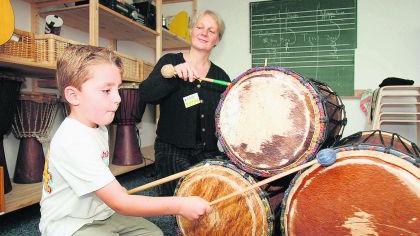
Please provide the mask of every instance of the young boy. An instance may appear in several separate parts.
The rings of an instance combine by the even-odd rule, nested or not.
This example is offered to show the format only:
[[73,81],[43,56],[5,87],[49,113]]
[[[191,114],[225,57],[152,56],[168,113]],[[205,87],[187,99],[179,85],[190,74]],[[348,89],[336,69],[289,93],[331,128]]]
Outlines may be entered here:
[[121,83],[122,67],[121,59],[108,49],[91,46],[74,45],[67,48],[57,63],[57,81],[59,92],[68,104],[70,108],[70,114],[62,123],[56,132],[51,142],[50,149],[46,159],[41,205],[41,219],[39,227],[42,235],[122,235],[126,233],[130,235],[162,235],[161,230],[152,223],[140,217],[131,216],[151,216],[175,214],[180,215],[190,220],[198,219],[202,215],[208,213],[211,209],[208,202],[198,197],[151,197],[136,195],[127,195],[126,189],[122,187],[112,174],[108,167],[109,161],[108,132],[105,126],[112,121],[121,99],[118,92],[118,88]]

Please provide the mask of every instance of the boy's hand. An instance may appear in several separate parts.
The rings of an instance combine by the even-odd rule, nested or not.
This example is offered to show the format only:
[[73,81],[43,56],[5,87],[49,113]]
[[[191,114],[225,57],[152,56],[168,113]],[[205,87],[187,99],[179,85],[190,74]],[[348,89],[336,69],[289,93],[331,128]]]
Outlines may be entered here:
[[212,209],[211,208],[209,202],[199,197],[195,196],[191,196],[189,197],[183,197],[179,200],[181,201],[179,210],[179,214],[189,220],[195,220],[204,215],[210,213]]

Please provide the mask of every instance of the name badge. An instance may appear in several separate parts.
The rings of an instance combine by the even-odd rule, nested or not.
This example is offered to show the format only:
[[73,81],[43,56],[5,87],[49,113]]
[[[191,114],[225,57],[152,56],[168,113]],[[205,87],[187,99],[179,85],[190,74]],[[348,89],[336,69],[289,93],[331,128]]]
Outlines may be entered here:
[[189,95],[185,97],[183,97],[183,101],[184,101],[185,108],[188,108],[192,106],[196,105],[200,103],[200,99],[199,98],[198,93],[194,93],[194,94]]

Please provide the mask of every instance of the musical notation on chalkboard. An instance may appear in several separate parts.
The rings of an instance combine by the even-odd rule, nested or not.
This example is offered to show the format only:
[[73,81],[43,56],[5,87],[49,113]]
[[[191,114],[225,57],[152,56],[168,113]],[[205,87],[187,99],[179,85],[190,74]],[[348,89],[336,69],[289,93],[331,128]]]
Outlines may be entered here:
[[341,95],[352,95],[354,88],[354,51],[356,47],[357,15],[356,0],[344,0],[340,1],[330,0],[279,0],[275,1],[250,2],[250,23],[252,66],[262,66],[267,59],[268,65],[276,65],[289,68],[305,76],[326,82],[337,92]]

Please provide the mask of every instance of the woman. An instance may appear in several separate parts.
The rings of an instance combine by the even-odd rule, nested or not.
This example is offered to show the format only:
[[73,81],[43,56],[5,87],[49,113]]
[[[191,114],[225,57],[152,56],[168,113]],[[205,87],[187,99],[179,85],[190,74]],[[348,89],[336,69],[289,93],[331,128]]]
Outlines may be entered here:
[[[224,32],[224,24],[221,18],[215,13],[210,10],[206,10],[197,14],[190,23],[191,46],[188,52],[164,55],[157,63],[149,76],[139,87],[141,106],[147,103],[160,104],[160,117],[157,127],[155,145],[155,164],[159,179],[160,178],[182,171],[203,160],[213,158],[220,154],[217,147],[217,139],[215,135],[215,124],[214,115],[219,101],[220,95],[224,90],[223,86],[206,82],[201,82],[197,79],[204,77],[226,81],[231,81],[225,71],[210,61],[209,57],[213,48],[220,42]],[[173,65],[177,75],[181,79],[165,79],[161,73],[161,68],[168,64]],[[173,195],[176,184],[173,180],[172,182],[160,186],[160,195]]]

